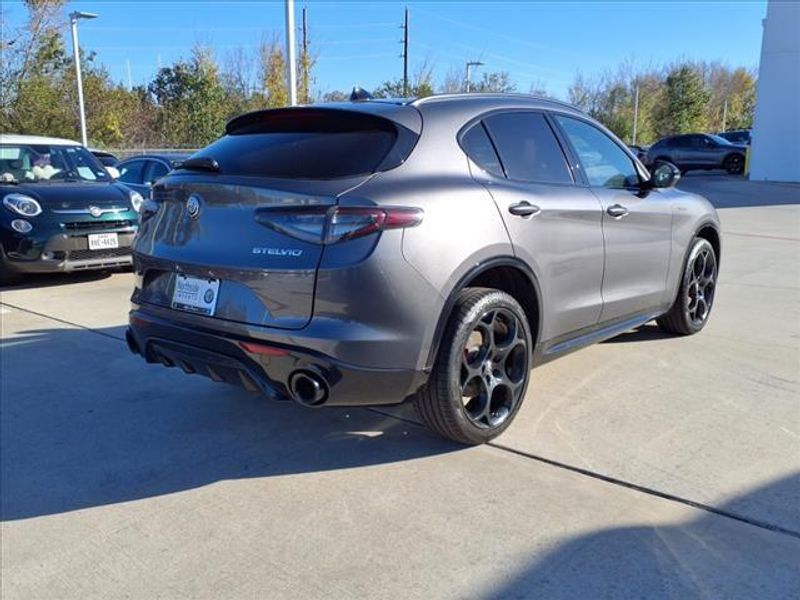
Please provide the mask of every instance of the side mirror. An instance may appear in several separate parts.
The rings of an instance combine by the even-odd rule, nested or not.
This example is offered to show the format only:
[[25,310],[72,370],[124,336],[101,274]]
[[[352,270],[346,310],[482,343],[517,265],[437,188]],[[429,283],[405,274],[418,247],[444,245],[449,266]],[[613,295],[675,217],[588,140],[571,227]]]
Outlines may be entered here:
[[667,162],[658,162],[655,166],[655,168],[651,175],[651,184],[653,188],[669,188],[675,186],[681,177],[681,172],[674,164]]
[[106,166],[105,168],[110,177],[114,180],[115,180],[119,179],[120,175],[120,173],[118,169],[112,166]]

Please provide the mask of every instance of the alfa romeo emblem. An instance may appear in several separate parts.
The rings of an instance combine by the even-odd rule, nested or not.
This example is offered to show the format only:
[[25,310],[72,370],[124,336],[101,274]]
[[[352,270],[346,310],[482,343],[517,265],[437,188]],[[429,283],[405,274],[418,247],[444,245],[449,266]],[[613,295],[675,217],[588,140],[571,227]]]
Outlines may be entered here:
[[89,206],[87,211],[91,214],[90,215],[96,218],[100,217],[103,213],[102,209],[96,206]]
[[199,214],[200,210],[200,198],[195,194],[191,194],[187,200],[186,205],[186,210],[188,215],[192,218],[197,218]]

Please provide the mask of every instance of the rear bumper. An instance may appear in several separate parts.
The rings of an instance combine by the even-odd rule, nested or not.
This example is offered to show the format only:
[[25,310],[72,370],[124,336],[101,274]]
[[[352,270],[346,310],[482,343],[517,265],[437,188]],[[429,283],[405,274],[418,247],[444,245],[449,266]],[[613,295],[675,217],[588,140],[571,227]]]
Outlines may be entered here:
[[383,405],[400,403],[417,390],[428,377],[424,372],[402,369],[370,369],[347,364],[322,354],[287,344],[238,337],[216,332],[186,327],[140,308],[134,308],[130,314],[130,324],[126,337],[130,349],[150,363],[160,363],[169,367],[177,367],[191,374],[200,374],[213,380],[230,383],[278,399],[291,399],[290,380],[298,373],[312,374],[324,381],[326,396],[321,404],[343,406]]

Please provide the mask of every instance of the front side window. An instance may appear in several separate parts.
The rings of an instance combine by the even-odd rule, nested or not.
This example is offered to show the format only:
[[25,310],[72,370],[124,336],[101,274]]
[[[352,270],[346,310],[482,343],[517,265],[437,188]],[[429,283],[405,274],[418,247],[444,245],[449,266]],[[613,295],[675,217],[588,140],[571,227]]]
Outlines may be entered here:
[[508,179],[542,183],[574,183],[565,157],[551,128],[543,114],[531,112],[514,112],[492,115],[485,119],[486,125],[493,138]]
[[85,182],[110,181],[110,177],[103,167],[89,151],[80,146],[66,146],[42,144],[3,144],[0,148],[0,180],[10,182],[41,183],[53,181],[81,181]]
[[565,132],[577,154],[585,174],[591,186],[611,188],[624,188],[636,186],[639,182],[639,177],[632,159],[607,135],[592,125],[581,120],[564,116],[556,116],[557,120]]

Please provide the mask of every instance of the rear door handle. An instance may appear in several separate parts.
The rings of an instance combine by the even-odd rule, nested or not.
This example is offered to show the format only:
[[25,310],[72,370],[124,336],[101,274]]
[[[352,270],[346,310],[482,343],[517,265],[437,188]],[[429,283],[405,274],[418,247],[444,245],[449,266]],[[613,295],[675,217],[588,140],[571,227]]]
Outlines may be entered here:
[[507,210],[513,215],[526,217],[527,216],[533,216],[538,214],[542,211],[537,205],[533,205],[526,201],[523,201],[518,203],[510,205]]
[[611,216],[615,218],[622,218],[628,214],[628,209],[620,204],[615,204],[608,207],[606,212]]

